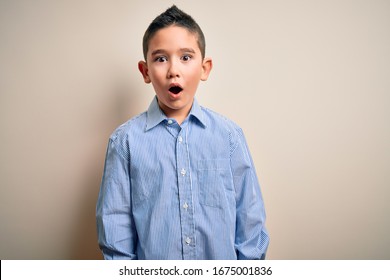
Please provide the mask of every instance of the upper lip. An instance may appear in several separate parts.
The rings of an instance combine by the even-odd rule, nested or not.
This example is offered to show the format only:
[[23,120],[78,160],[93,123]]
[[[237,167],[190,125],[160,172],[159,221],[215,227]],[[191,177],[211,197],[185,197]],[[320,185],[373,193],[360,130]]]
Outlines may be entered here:
[[169,86],[169,88],[175,87],[179,87],[183,89],[183,87],[178,83],[171,83]]

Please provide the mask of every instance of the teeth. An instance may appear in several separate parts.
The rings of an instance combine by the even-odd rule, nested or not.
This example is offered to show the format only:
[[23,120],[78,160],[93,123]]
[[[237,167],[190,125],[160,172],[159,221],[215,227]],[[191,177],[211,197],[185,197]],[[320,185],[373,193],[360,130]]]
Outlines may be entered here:
[[182,88],[178,86],[174,86],[170,88],[169,91],[175,94],[177,94],[181,92],[182,90]]

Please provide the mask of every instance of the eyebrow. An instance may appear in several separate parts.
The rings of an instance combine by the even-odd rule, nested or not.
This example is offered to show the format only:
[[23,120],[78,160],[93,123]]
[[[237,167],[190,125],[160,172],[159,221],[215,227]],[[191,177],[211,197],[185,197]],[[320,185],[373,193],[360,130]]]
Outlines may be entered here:
[[[153,56],[159,54],[166,53],[166,51],[162,49],[156,49],[158,50],[154,50],[151,54],[151,56]],[[181,48],[180,51],[182,52],[195,53],[195,50],[191,48]]]
[[195,53],[195,50],[191,48],[181,48],[180,51],[184,52]]

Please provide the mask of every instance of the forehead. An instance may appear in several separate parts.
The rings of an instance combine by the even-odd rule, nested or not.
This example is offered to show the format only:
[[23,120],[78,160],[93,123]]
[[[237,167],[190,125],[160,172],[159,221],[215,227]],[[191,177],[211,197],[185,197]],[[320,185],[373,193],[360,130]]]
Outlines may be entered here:
[[180,49],[189,48],[193,48],[196,52],[200,52],[197,40],[197,35],[187,30],[186,28],[178,26],[170,26],[159,30],[154,35],[151,39],[149,43],[149,48],[148,53],[152,53],[154,50],[159,49],[167,51],[176,51]]

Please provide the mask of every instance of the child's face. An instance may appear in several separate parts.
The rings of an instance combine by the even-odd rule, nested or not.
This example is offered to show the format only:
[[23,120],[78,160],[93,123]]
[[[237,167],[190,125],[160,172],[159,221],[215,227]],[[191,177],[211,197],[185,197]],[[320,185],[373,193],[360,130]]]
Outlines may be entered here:
[[210,58],[203,59],[197,41],[197,37],[184,28],[176,26],[169,26],[158,31],[150,40],[148,53],[146,62],[139,62],[139,68],[147,84],[151,82],[158,98],[158,102],[160,107],[168,117],[174,117],[180,124],[188,114],[192,106],[194,96],[196,92],[200,80],[207,80],[212,67],[212,62]]

